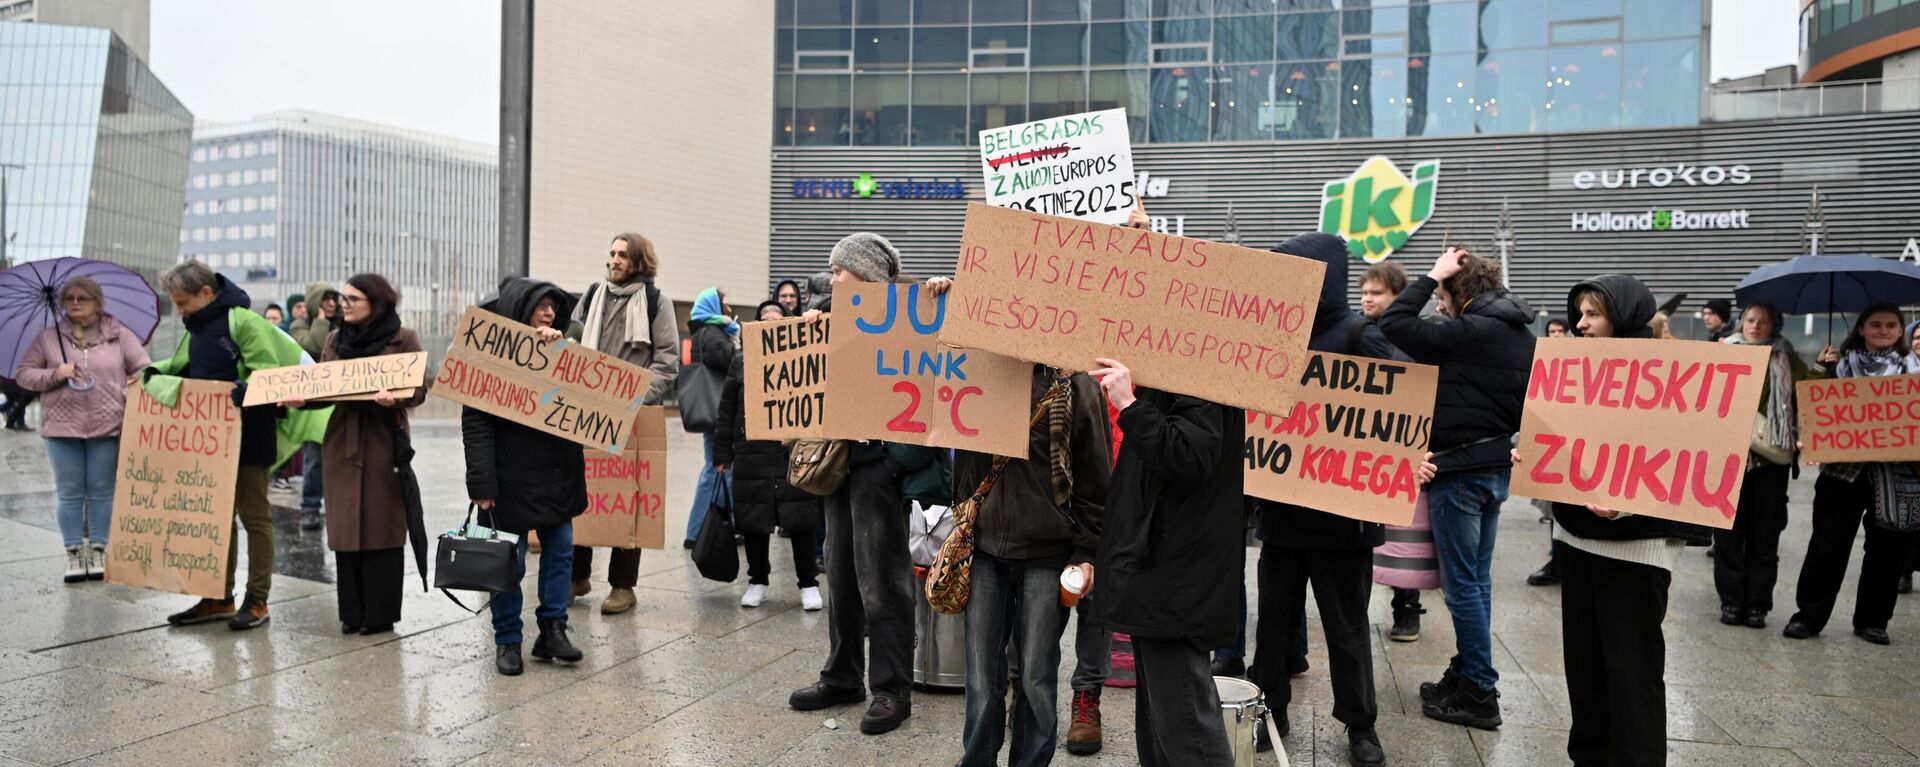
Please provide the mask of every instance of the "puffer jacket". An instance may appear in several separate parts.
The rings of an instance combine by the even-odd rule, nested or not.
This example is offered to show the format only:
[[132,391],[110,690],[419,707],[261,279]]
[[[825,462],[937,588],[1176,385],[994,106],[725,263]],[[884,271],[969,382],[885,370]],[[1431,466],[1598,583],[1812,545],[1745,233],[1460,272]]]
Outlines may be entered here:
[[[462,407],[461,421],[468,493],[473,500],[490,499],[496,502],[494,511],[478,515],[501,531],[523,534],[530,530],[569,522],[588,508],[583,447],[571,441],[472,407]],[[551,297],[556,305],[556,318],[571,317],[575,298],[551,283],[512,276],[501,281],[497,295],[479,304],[479,308],[522,323],[529,323],[542,297]]]
[[721,418],[715,426],[713,461],[716,466],[730,466],[736,528],[740,533],[771,534],[776,526],[792,531],[814,530],[822,526],[823,512],[820,497],[794,487],[787,481],[789,447],[778,440],[748,440],[745,418],[743,358],[736,354],[723,387],[720,403]]
[[[43,330],[28,349],[15,374],[16,383],[28,390],[42,392],[42,436],[52,438],[92,438],[119,435],[125,411],[126,381],[151,362],[138,337],[111,315],[103,315],[81,343],[74,342],[72,325],[63,319],[54,327]],[[94,380],[93,388],[82,391],[55,380],[55,373],[65,361],[75,365],[77,378]]]
[[1469,301],[1461,317],[1430,323],[1419,316],[1439,284],[1428,275],[1420,275],[1395,300],[1376,323],[1389,341],[1417,362],[1438,366],[1439,376],[1431,443],[1439,473],[1510,468],[1511,437],[1517,434],[1536,340],[1530,328],[1536,315],[1524,299],[1505,290],[1492,290]]

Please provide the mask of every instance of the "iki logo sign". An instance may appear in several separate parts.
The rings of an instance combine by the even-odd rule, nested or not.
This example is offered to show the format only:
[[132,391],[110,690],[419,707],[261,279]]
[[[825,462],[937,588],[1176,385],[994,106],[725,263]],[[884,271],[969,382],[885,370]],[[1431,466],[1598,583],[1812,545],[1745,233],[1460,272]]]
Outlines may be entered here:
[[1351,255],[1371,263],[1378,263],[1403,246],[1432,214],[1440,172],[1440,161],[1436,159],[1415,164],[1411,181],[1386,156],[1373,156],[1348,177],[1327,183],[1323,188],[1320,231],[1345,238]]

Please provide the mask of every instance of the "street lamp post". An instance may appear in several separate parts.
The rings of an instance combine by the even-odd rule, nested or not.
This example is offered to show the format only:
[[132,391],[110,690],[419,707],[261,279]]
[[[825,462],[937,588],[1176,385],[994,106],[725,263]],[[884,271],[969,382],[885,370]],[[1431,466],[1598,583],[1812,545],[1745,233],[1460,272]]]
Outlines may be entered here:
[[8,227],[7,222],[8,187],[9,171],[14,170],[24,170],[25,166],[20,164],[6,163],[0,163],[0,268],[11,267],[11,261],[7,254],[8,247],[12,239],[12,233]]

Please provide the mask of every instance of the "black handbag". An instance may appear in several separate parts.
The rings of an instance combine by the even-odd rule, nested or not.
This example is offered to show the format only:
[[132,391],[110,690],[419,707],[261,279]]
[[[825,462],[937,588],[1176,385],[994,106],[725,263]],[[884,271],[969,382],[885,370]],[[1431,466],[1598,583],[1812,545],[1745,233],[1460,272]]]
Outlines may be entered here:
[[732,582],[738,577],[739,562],[735,539],[735,527],[732,516],[731,485],[722,477],[697,536],[693,550],[694,563],[703,577],[720,582]]
[[675,381],[677,402],[684,430],[691,433],[712,433],[719,419],[720,401],[725,376],[700,361],[682,367]]
[[[466,520],[458,530],[442,534],[437,548],[433,584],[457,605],[471,613],[476,613],[487,607],[470,609],[448,590],[455,589],[497,594],[517,588],[518,544],[501,539],[496,527],[484,538],[469,537],[467,533],[471,527],[476,505],[470,503]],[[498,519],[489,509],[489,516]]]

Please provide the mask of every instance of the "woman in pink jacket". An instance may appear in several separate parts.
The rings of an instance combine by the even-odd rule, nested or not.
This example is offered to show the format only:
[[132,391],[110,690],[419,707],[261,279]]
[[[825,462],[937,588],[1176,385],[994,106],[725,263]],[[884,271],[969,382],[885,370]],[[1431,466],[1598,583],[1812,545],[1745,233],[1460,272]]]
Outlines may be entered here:
[[119,436],[125,405],[126,382],[151,361],[139,338],[106,312],[101,286],[89,278],[77,277],[62,285],[59,301],[65,316],[52,328],[45,329],[28,349],[15,375],[18,385],[42,393],[42,430],[56,482],[57,515],[67,553],[65,582],[103,579],[115,483]]

